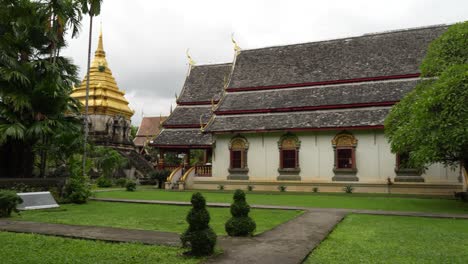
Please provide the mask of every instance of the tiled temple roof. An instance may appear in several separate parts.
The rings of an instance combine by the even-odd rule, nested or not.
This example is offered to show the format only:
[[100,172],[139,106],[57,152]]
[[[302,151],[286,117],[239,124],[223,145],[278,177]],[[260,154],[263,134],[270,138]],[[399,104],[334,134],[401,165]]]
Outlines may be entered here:
[[236,58],[229,84],[225,94],[215,110],[216,115],[205,128],[205,132],[241,132],[285,130],[358,129],[371,128],[382,129],[384,120],[392,105],[399,101],[418,84],[419,66],[424,57],[430,42],[439,36],[446,30],[448,26],[433,26],[429,27],[365,35],[357,37],[284,46],[241,51]]
[[216,101],[220,100],[225,84],[229,80],[232,64],[229,63],[225,64],[204,65],[196,66],[192,66],[190,72],[185,81],[183,89],[177,101],[178,104],[198,102],[205,102],[209,103],[213,100]]
[[402,80],[398,80],[345,84],[322,86],[287,89],[268,90],[252,92],[241,92],[229,93],[220,104],[216,111],[218,114],[227,113],[231,111],[257,112],[262,111],[267,112],[276,110],[280,111],[284,111],[288,109],[294,109],[298,110],[305,107],[321,107],[328,106],[337,108],[370,104],[393,103],[402,99],[405,94],[412,90],[419,81],[418,79],[406,79]]
[[205,132],[244,132],[298,130],[316,130],[340,128],[352,129],[369,128],[373,127],[377,128],[381,128],[386,116],[389,112],[390,108],[386,107],[384,108],[350,109],[340,110],[329,110],[304,112],[257,114],[222,116],[217,116],[210,125],[206,128]]
[[247,50],[242,51],[237,57],[229,85],[227,90],[233,90],[241,88],[274,86],[320,82],[382,76],[389,76],[419,73],[418,68],[424,57],[429,43],[439,36],[446,30],[448,26],[435,26],[429,27],[365,35],[357,37],[284,46]]
[[209,121],[212,114],[212,105],[207,106],[177,106],[173,112],[164,123],[164,127],[177,126],[192,125],[196,125],[200,128],[200,119],[204,125]]
[[137,132],[137,134],[133,142],[134,142],[135,146],[137,146],[141,147],[146,145],[147,141],[151,140],[154,137],[160,132],[160,124],[168,117],[143,117],[143,118]]
[[158,147],[180,147],[178,146],[190,147],[211,146],[212,142],[212,138],[211,134],[202,133],[200,129],[165,129],[152,141],[151,145]]
[[217,64],[213,65],[208,65],[192,66],[184,84],[183,89],[177,101],[177,105],[173,112],[163,124],[164,129],[153,141],[151,145],[158,147],[176,148],[181,146],[188,147],[202,147],[211,146],[212,142],[212,137],[208,134],[203,134],[200,129],[202,124],[206,125],[212,116],[212,103],[217,103],[221,98],[225,84],[228,80],[232,64]]

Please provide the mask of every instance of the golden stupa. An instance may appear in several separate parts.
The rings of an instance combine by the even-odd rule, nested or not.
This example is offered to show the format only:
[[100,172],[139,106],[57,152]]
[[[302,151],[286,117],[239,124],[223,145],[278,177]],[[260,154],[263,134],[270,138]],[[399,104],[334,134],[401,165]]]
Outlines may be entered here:
[[[128,106],[129,102],[124,97],[125,93],[119,89],[108,65],[103,47],[102,29],[99,36],[98,46],[95,55],[95,56],[90,68],[90,75],[88,109],[88,115],[109,115],[111,116],[120,115],[128,119],[132,117],[134,113]],[[85,106],[87,76],[86,75],[80,86],[75,88],[74,89],[71,95],[74,98],[79,100]],[[81,111],[84,112],[84,106]]]

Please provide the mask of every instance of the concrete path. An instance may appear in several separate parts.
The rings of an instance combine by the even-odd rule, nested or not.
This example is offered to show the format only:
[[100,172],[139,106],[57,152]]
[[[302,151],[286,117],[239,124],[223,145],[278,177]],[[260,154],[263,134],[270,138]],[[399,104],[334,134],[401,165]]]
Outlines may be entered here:
[[219,244],[223,250],[223,254],[208,260],[207,263],[245,263],[268,264],[274,263],[289,264],[295,264],[302,263],[309,253],[324,240],[337,224],[343,219],[346,214],[341,212],[318,212],[306,211],[304,214],[271,230],[261,234],[252,238],[227,238],[219,240]]
[[157,245],[180,246],[180,242],[179,235],[175,233],[155,231],[139,230],[106,227],[86,226],[69,225],[61,224],[44,223],[21,221],[15,221],[3,219],[0,219],[0,231],[16,232],[21,233],[31,233],[56,236],[95,240],[99,240],[117,242],[136,242],[146,244]]
[[[294,210],[298,210],[321,212],[321,213],[326,212],[348,213],[363,214],[382,215],[403,216],[425,217],[438,218],[447,218],[468,219],[468,214],[440,213],[417,212],[409,211],[397,211],[375,210],[353,209],[325,208],[302,207],[292,206],[261,205],[256,205],[254,204],[249,206],[252,208],[259,209]],[[90,198],[95,201],[112,202],[136,203],[147,204],[174,205],[181,206],[191,206],[190,202],[171,201],[155,200],[147,200],[125,199],[103,198]],[[231,204],[225,203],[207,203],[207,206],[214,207],[229,208]]]

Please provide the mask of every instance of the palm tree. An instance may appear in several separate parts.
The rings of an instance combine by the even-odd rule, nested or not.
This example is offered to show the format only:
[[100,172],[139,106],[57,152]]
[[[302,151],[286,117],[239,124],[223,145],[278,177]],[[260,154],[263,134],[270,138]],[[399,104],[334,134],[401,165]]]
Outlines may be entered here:
[[90,74],[91,54],[93,21],[93,17],[100,14],[101,7],[103,0],[80,0],[82,6],[82,10],[84,14],[88,14],[90,18],[89,36],[88,45],[87,71],[86,93],[85,102],[84,127],[84,140],[83,163],[83,173],[86,177],[86,165],[87,147],[86,149],[87,143],[89,130],[88,121],[88,114],[89,106],[88,108],[89,92]]
[[[67,59],[58,55],[60,49],[66,44],[57,37],[52,37],[49,2],[45,1],[13,0],[0,0],[0,124],[0,177],[31,177],[35,158],[35,152],[45,145],[43,140],[70,126],[71,116],[65,116],[66,112],[72,113],[71,108],[75,103],[70,97],[72,85],[78,82],[77,75],[77,67]],[[68,27],[68,16],[62,16],[64,22],[62,27],[56,27],[64,34]],[[51,61],[51,53],[54,57]],[[68,2],[71,0],[62,0]]]

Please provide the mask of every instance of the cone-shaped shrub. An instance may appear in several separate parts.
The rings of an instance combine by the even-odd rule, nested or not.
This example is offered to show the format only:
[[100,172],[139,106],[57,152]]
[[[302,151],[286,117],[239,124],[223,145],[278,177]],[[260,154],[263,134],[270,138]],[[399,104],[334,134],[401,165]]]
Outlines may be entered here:
[[196,193],[192,195],[191,202],[193,207],[189,212],[186,219],[189,224],[188,228],[181,236],[181,241],[184,247],[190,247],[191,251],[186,253],[191,255],[198,256],[204,256],[213,254],[217,238],[216,235],[209,225],[210,216],[206,208],[206,202],[204,197],[200,193]]
[[241,190],[236,190],[233,198],[234,202],[231,206],[231,211],[232,217],[227,221],[225,225],[225,229],[229,236],[252,236],[256,228],[256,224],[252,218],[248,216],[250,210],[250,206],[246,203],[245,193]]

